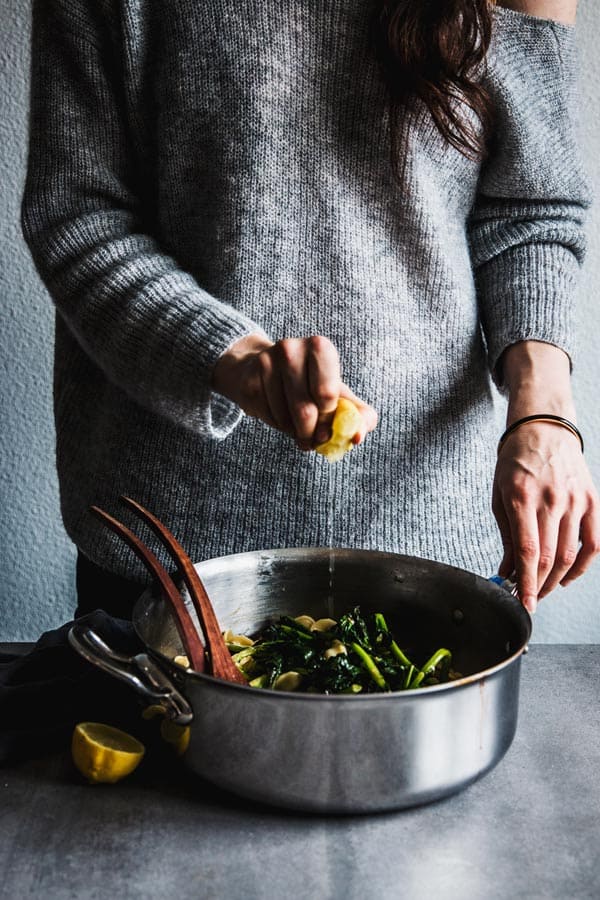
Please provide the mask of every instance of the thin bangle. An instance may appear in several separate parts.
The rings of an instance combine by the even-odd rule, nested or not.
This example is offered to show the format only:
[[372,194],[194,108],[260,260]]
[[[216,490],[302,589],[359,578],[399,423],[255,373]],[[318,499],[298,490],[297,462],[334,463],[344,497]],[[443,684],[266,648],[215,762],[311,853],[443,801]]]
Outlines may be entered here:
[[569,420],[560,416],[552,414],[540,414],[538,415],[530,415],[517,420],[507,428],[501,437],[498,444],[497,453],[499,454],[502,445],[506,438],[516,429],[524,423],[536,421],[549,421],[560,425],[571,431],[580,441],[582,454],[584,451],[584,442],[581,433],[575,424]]

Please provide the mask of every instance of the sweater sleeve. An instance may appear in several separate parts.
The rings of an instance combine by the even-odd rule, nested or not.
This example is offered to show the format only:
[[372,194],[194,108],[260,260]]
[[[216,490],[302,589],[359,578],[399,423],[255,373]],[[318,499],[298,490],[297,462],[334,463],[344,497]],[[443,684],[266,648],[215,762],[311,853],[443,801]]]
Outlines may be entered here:
[[21,210],[22,230],[39,274],[64,321],[87,354],[114,384],[145,408],[207,438],[221,439],[231,432],[244,413],[234,404],[210,389],[211,371],[220,355],[239,338],[263,329],[230,305],[210,295],[159,245],[148,205],[147,183],[135,144],[141,141],[125,102],[121,54],[111,0],[33,0],[29,159]]
[[492,144],[481,170],[476,197],[468,222],[468,233],[482,328],[486,340],[489,370],[497,387],[504,396],[507,392],[499,362],[503,351],[512,343],[528,339],[550,342],[567,352],[572,372],[574,343],[573,310],[578,274],[586,252],[585,213],[593,198],[589,180],[584,170],[576,135],[577,96],[577,55],[575,27],[495,6],[493,33],[484,81],[493,98],[497,120]]

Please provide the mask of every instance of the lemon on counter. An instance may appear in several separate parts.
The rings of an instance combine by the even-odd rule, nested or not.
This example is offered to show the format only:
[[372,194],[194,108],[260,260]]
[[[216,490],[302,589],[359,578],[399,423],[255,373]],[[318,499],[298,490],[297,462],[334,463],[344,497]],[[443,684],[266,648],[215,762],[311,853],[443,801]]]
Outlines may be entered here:
[[146,721],[161,716],[160,729],[160,734],[163,740],[172,746],[176,754],[180,756],[184,754],[189,746],[191,730],[189,726],[183,726],[175,723],[166,717],[166,710],[161,705],[150,705],[143,710],[142,716]]
[[114,783],[129,775],[140,764],[145,752],[145,747],[135,738],[119,729],[101,723],[83,722],[76,725],[72,737],[71,749],[73,762],[82,775],[92,783]]
[[191,731],[190,727],[177,724],[165,718],[160,725],[160,732],[162,739],[172,746],[176,754],[180,756],[184,754],[189,746]]
[[362,417],[358,409],[353,402],[340,396],[332,423],[332,435],[327,441],[316,446],[315,451],[324,456],[331,462],[339,461],[354,446],[352,439],[362,426]]
[[163,717],[166,715],[166,711],[164,707],[155,703],[144,708],[141,715],[144,720],[151,720],[159,716]]

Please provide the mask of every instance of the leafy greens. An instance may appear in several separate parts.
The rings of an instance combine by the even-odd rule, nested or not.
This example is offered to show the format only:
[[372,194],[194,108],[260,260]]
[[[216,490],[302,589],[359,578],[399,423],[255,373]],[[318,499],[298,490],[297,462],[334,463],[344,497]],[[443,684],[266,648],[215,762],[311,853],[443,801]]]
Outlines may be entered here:
[[419,688],[452,680],[461,676],[451,669],[451,652],[442,647],[420,666],[410,660],[394,639],[381,612],[363,616],[358,606],[349,613],[341,616],[338,622],[330,619],[315,620],[307,616],[292,617],[284,615],[269,624],[254,641],[227,631],[224,635],[234,661],[253,687],[331,694],[387,692]]

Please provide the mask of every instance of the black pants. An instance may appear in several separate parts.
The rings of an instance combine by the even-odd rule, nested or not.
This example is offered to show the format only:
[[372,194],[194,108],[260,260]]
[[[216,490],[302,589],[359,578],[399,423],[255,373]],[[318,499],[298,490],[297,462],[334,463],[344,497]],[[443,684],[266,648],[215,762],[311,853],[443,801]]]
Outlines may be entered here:
[[148,585],[128,579],[109,572],[96,565],[78,550],[76,566],[76,586],[78,603],[75,614],[75,618],[98,609],[103,609],[112,616],[124,619],[130,619],[135,602]]

